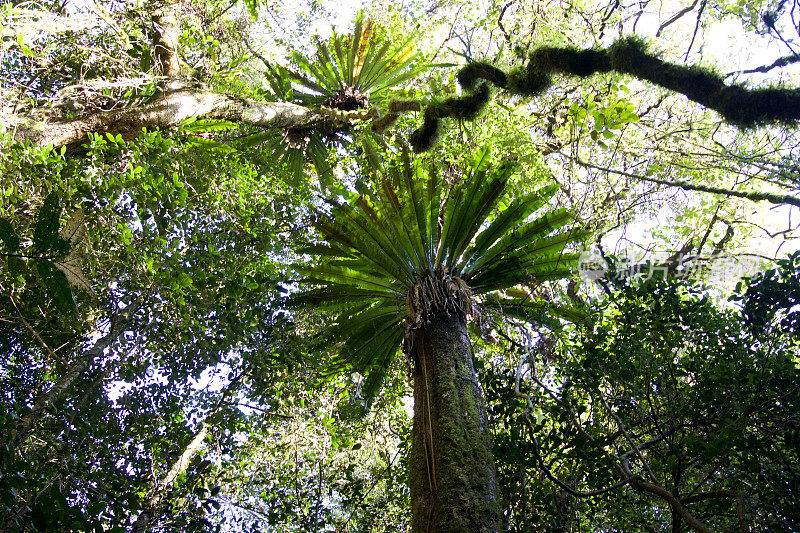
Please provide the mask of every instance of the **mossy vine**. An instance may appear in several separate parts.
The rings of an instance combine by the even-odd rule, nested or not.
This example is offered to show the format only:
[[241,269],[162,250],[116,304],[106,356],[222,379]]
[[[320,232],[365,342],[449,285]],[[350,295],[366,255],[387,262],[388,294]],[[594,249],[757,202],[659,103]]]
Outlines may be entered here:
[[613,71],[623,73],[685,95],[689,99],[719,113],[725,121],[744,129],[775,122],[790,123],[800,119],[800,89],[775,87],[748,89],[740,85],[729,85],[716,73],[702,67],[678,65],[664,61],[648,51],[646,45],[640,38],[628,37],[617,41],[607,49],[579,49],[572,47],[540,47],[529,53],[527,65],[506,72],[486,62],[473,62],[462,68],[458,75],[459,83],[468,94],[429,105],[425,110],[423,125],[411,134],[410,142],[416,152],[426,151],[432,147],[439,132],[441,118],[471,120],[478,116],[490,97],[489,83],[514,94],[531,97],[541,94],[553,84],[552,75],[558,73],[584,77]]

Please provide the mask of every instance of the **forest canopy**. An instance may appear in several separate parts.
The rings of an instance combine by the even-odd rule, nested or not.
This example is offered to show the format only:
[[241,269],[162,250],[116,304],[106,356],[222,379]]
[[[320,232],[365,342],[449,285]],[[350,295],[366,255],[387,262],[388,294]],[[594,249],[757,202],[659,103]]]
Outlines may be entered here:
[[260,0],[6,1],[0,12],[0,531],[326,531],[575,531],[800,531],[800,254],[798,250],[800,5],[795,0],[594,2],[543,1],[265,2]]

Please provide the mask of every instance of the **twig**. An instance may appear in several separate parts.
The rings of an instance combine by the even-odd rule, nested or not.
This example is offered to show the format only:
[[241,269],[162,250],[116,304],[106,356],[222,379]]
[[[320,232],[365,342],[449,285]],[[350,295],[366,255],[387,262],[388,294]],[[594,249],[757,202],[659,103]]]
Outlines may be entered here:
[[692,38],[684,56],[684,61],[688,61],[689,54],[694,43],[699,29],[700,21],[702,13],[708,1],[703,0],[698,11],[696,23],[692,36]]
[[670,25],[674,23],[682,17],[687,14],[695,8],[699,0],[694,0],[692,4],[679,11],[669,19],[661,25],[657,31],[655,36],[659,37],[663,30],[664,30]]

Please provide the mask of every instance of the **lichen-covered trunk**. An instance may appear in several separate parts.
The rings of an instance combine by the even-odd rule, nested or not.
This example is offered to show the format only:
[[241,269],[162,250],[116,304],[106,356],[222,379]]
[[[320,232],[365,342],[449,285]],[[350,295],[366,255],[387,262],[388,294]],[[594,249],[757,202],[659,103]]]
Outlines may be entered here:
[[499,527],[499,508],[490,436],[488,432],[485,401],[474,370],[466,325],[463,320],[443,313],[432,318],[425,328],[413,332],[412,346],[417,358],[414,380],[414,415],[409,470],[409,482],[411,494],[413,532],[458,533],[497,532]]

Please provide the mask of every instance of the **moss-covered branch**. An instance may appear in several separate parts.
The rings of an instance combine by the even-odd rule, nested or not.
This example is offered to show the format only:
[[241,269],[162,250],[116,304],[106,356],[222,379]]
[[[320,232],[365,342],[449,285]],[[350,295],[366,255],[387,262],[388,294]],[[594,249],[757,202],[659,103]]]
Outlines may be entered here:
[[673,187],[677,187],[682,189],[721,195],[742,198],[755,202],[766,201],[778,205],[788,204],[800,207],[800,198],[789,195],[778,194],[756,191],[739,191],[723,188],[690,183],[685,181],[675,180],[665,180],[644,176],[638,176],[641,180]]
[[538,96],[552,85],[552,75],[557,73],[584,77],[612,71],[623,73],[685,95],[689,99],[717,112],[728,122],[742,128],[775,122],[794,122],[800,119],[800,89],[774,87],[753,89],[726,84],[721,76],[701,67],[678,65],[664,61],[648,51],[644,43],[636,38],[626,38],[618,41],[608,48],[579,50],[571,47],[541,47],[531,52],[527,65],[513,69],[507,73],[488,63],[477,62],[466,65],[459,73],[458,78],[462,86],[469,94],[461,98],[452,98],[426,109],[424,123],[411,137],[412,146],[418,151],[425,151],[432,145],[439,128],[439,119],[444,118],[469,119],[475,117],[488,100],[489,94],[488,82],[511,93],[527,96]]

